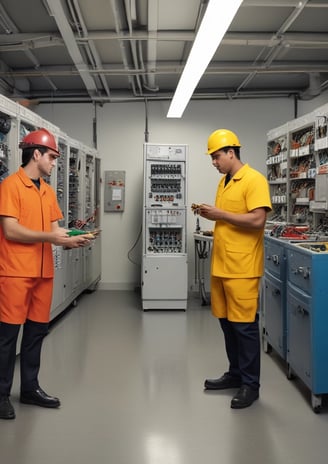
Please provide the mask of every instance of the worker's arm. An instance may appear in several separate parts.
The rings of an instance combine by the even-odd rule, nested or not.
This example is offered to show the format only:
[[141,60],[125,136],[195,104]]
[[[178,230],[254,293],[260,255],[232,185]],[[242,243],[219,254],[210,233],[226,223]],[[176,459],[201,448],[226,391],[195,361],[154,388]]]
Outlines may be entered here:
[[246,213],[242,214],[228,212],[210,205],[205,204],[201,204],[198,209],[198,213],[203,217],[210,220],[216,221],[221,220],[236,226],[241,227],[256,229],[261,229],[264,227],[266,220],[267,212],[265,207],[257,208]]
[[56,221],[52,223],[52,229],[50,232],[36,231],[30,229],[20,224],[16,218],[12,217],[2,216],[0,219],[5,238],[10,241],[25,243],[31,243],[48,242],[56,245],[60,245],[69,248],[73,248],[87,245],[90,241],[90,239],[82,235],[77,237],[68,237],[66,228],[59,227],[58,222]]

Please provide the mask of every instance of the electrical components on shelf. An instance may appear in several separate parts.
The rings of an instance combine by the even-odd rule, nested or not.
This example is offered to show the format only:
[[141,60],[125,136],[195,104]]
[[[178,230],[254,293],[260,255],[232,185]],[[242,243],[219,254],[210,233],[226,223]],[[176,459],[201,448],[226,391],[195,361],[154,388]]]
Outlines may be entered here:
[[293,225],[310,225],[312,233],[328,234],[328,229],[323,227],[323,217],[328,215],[328,142],[327,129],[328,105],[324,105],[313,112],[296,119],[268,132],[267,155],[266,165],[267,169],[267,178],[269,182],[273,209],[268,218],[271,223],[281,222]]

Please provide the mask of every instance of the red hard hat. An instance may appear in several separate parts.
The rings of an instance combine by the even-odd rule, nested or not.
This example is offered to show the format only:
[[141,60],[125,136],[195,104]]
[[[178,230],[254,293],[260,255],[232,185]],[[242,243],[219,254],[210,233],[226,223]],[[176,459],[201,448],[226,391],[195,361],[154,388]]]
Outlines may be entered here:
[[18,147],[22,149],[28,148],[39,147],[45,147],[50,149],[60,155],[57,146],[55,138],[48,130],[42,128],[31,132],[23,138]]

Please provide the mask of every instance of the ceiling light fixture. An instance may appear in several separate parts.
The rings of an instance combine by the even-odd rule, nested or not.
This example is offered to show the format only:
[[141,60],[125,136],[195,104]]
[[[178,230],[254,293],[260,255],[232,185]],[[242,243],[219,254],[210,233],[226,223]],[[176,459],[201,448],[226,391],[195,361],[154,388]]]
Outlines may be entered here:
[[208,5],[184,69],[172,100],[167,116],[169,118],[180,118],[184,111],[198,83],[229,27],[243,0],[231,0],[227,1],[217,0],[209,0]]

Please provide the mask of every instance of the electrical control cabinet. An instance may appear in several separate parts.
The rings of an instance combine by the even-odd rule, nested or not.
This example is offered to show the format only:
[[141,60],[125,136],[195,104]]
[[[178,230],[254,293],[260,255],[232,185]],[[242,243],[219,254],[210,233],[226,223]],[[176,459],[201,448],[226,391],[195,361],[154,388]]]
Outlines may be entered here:
[[125,203],[125,171],[105,171],[105,178],[104,201],[104,212],[123,212]]
[[142,278],[142,305],[144,310],[153,309],[187,309],[187,291],[188,287],[187,276],[186,203],[187,145],[150,144],[146,143],[144,147],[144,190],[143,213]]
[[[14,148],[15,144],[17,140],[17,121],[13,111],[6,112],[0,111],[0,182],[12,172],[17,164],[16,153],[18,152]],[[2,108],[2,102],[0,100],[0,108]]]
[[157,209],[146,209],[145,216],[145,222],[146,226],[145,235],[145,248],[144,252],[148,255],[171,254],[186,254],[186,236],[185,232],[186,216],[186,211],[181,209]]
[[[71,138],[57,127],[30,110],[0,95],[0,182],[11,173],[16,171],[21,164],[21,152],[18,148],[19,142],[32,131],[43,128],[52,132],[57,140],[59,151],[61,155],[56,162],[56,168],[52,170],[52,175],[43,180],[50,183],[56,192],[58,202],[64,217],[59,223],[62,228],[77,227],[86,230],[92,230],[100,227],[100,158],[98,153],[95,149],[85,146],[80,142]],[[53,246],[54,267],[55,271],[53,297],[50,318],[54,319],[59,313],[65,309],[86,289],[94,289],[100,279],[101,273],[101,240],[99,236],[89,247],[69,250],[65,250],[61,247]]]
[[[63,136],[58,136],[58,148],[61,155],[57,160],[56,179],[56,188],[57,200],[62,212],[64,217],[59,223],[61,227],[67,227],[68,207],[68,198],[69,194],[68,187],[68,147],[67,142]],[[66,223],[64,222],[66,218]]]
[[82,159],[78,144],[74,143],[75,142],[69,139],[69,152],[68,156],[69,160],[69,186],[68,209],[68,227],[79,227],[80,225],[78,222],[82,216],[82,210],[81,185],[83,173],[82,163]]

